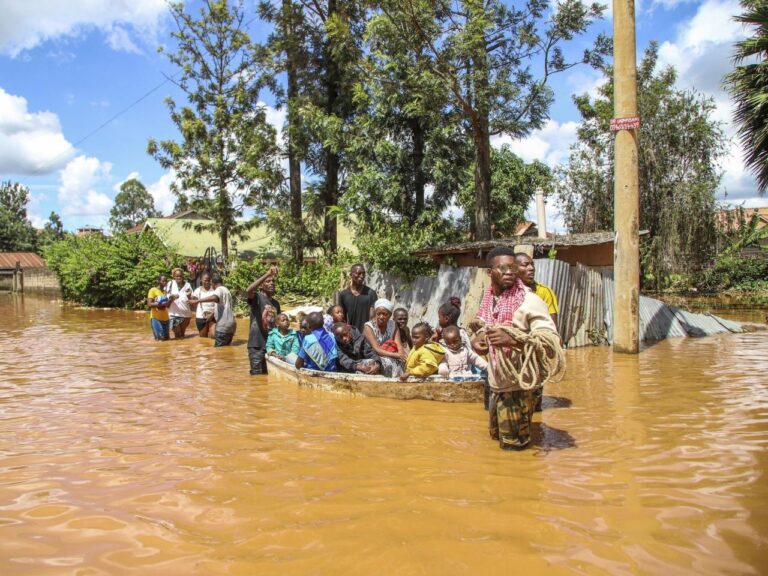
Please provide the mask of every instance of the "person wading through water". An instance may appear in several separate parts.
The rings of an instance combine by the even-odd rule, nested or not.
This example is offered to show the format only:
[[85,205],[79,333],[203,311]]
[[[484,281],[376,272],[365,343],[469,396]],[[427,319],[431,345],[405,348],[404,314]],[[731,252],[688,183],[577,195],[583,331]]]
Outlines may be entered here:
[[[518,276],[518,269],[513,250],[505,246],[498,246],[489,252],[486,259],[491,285],[484,293],[476,319],[470,323],[470,330],[475,333],[471,344],[479,354],[487,355],[489,364],[489,382],[492,394],[489,407],[489,431],[492,438],[498,440],[502,449],[524,449],[530,442],[532,422],[536,400],[535,389],[564,368],[564,362],[557,329],[544,302],[524,285]],[[543,354],[533,353],[533,360],[525,360],[525,352],[531,352],[529,346]]]

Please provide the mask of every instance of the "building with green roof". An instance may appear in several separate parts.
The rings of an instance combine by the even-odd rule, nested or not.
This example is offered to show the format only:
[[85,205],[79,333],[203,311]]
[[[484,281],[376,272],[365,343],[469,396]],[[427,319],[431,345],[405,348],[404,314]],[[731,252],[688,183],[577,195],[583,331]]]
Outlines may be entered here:
[[[195,231],[194,226],[208,220],[193,212],[185,213],[165,218],[150,218],[140,227],[136,227],[133,231],[152,232],[157,235],[167,248],[182,256],[196,258],[203,257],[210,247],[220,252],[221,242],[218,233],[207,231]],[[238,256],[249,258],[259,255],[276,258],[284,255],[284,250],[276,240],[275,233],[262,223],[249,230],[247,239],[235,238]],[[346,225],[339,221],[337,227],[337,236],[338,248],[347,250],[354,254],[358,253],[354,240],[353,232]],[[314,258],[319,256],[319,251],[307,251],[306,257]]]

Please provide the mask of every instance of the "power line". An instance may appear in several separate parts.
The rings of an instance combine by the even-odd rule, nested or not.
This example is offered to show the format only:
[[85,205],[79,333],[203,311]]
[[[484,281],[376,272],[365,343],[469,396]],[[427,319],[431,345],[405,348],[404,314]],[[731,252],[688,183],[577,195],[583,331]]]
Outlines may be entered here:
[[172,81],[174,77],[167,77],[164,81],[157,85],[133,102],[118,112],[80,139],[73,143],[73,146],[76,147],[108,125],[144,100],[163,86]]

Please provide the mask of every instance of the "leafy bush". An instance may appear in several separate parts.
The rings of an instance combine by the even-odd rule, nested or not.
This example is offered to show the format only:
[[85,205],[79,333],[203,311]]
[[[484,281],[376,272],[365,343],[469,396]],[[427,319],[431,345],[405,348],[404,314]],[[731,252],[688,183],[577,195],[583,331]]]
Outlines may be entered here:
[[694,281],[697,288],[704,291],[721,291],[730,289],[741,290],[759,290],[768,289],[768,258],[758,257],[742,257],[735,255],[727,255],[718,259],[714,266],[697,276]]
[[141,308],[145,305],[146,295],[161,273],[169,274],[170,269],[183,263],[183,258],[168,253],[167,249],[154,234],[119,234],[112,237],[105,237],[100,235],[74,236],[64,238],[45,247],[44,256],[49,267],[58,274],[64,298],[91,306]]
[[[283,304],[291,304],[299,302],[310,302],[323,305],[339,287],[343,275],[356,260],[349,252],[342,250],[339,253],[317,261],[300,264],[290,261],[278,263],[279,273],[276,284],[277,292],[276,297]],[[226,283],[231,292],[242,300],[248,285],[265,273],[269,265],[258,258],[251,261],[239,261],[236,267],[227,276]],[[239,307],[244,308],[242,301]]]
[[380,222],[368,230],[360,230],[357,234],[357,242],[362,258],[375,269],[394,274],[410,281],[418,276],[427,276],[436,274],[435,265],[431,258],[413,256],[413,252],[421,250],[433,245],[457,241],[451,237],[456,228],[450,221],[440,220],[420,222],[412,226],[406,222],[394,223]]

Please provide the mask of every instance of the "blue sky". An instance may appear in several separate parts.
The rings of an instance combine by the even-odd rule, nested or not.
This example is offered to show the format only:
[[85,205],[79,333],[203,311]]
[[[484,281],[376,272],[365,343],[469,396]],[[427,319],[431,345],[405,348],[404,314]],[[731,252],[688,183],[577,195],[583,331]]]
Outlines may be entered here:
[[[157,53],[157,47],[169,43],[170,18],[163,0],[4,0],[0,25],[0,179],[19,181],[31,188],[30,219],[40,227],[52,211],[58,212],[69,231],[85,225],[106,226],[113,200],[122,181],[136,176],[149,188],[160,211],[170,212],[175,201],[168,188],[174,178],[146,153],[148,138],[173,138],[178,135],[163,101],[168,95],[183,103],[183,99],[173,84],[165,80],[176,72],[165,56]],[[694,88],[716,99],[715,119],[723,122],[727,134],[732,137],[731,104],[721,86],[722,75],[729,70],[733,42],[746,32],[730,18],[740,10],[736,0],[686,1],[682,0],[637,1],[637,50],[640,55],[652,39],[660,43],[660,62],[678,67],[680,88]],[[601,80],[598,74],[582,66],[559,77],[552,83],[557,95],[547,127],[518,142],[502,136],[494,144],[508,143],[525,160],[539,159],[552,166],[566,162],[569,145],[575,141],[578,116],[571,102],[571,95],[595,90]],[[739,147],[733,141],[722,164],[724,175],[719,197],[733,204],[743,202],[748,206],[768,205],[768,198],[756,196],[754,179],[744,171]],[[563,232],[555,201],[548,202],[549,228]],[[591,31],[611,33],[611,13]],[[283,112],[269,108],[268,119],[279,126],[284,120]],[[581,52],[585,40],[580,40],[572,48]],[[264,33],[264,27],[253,32],[258,40]],[[272,104],[271,95],[263,94],[265,104]]]

